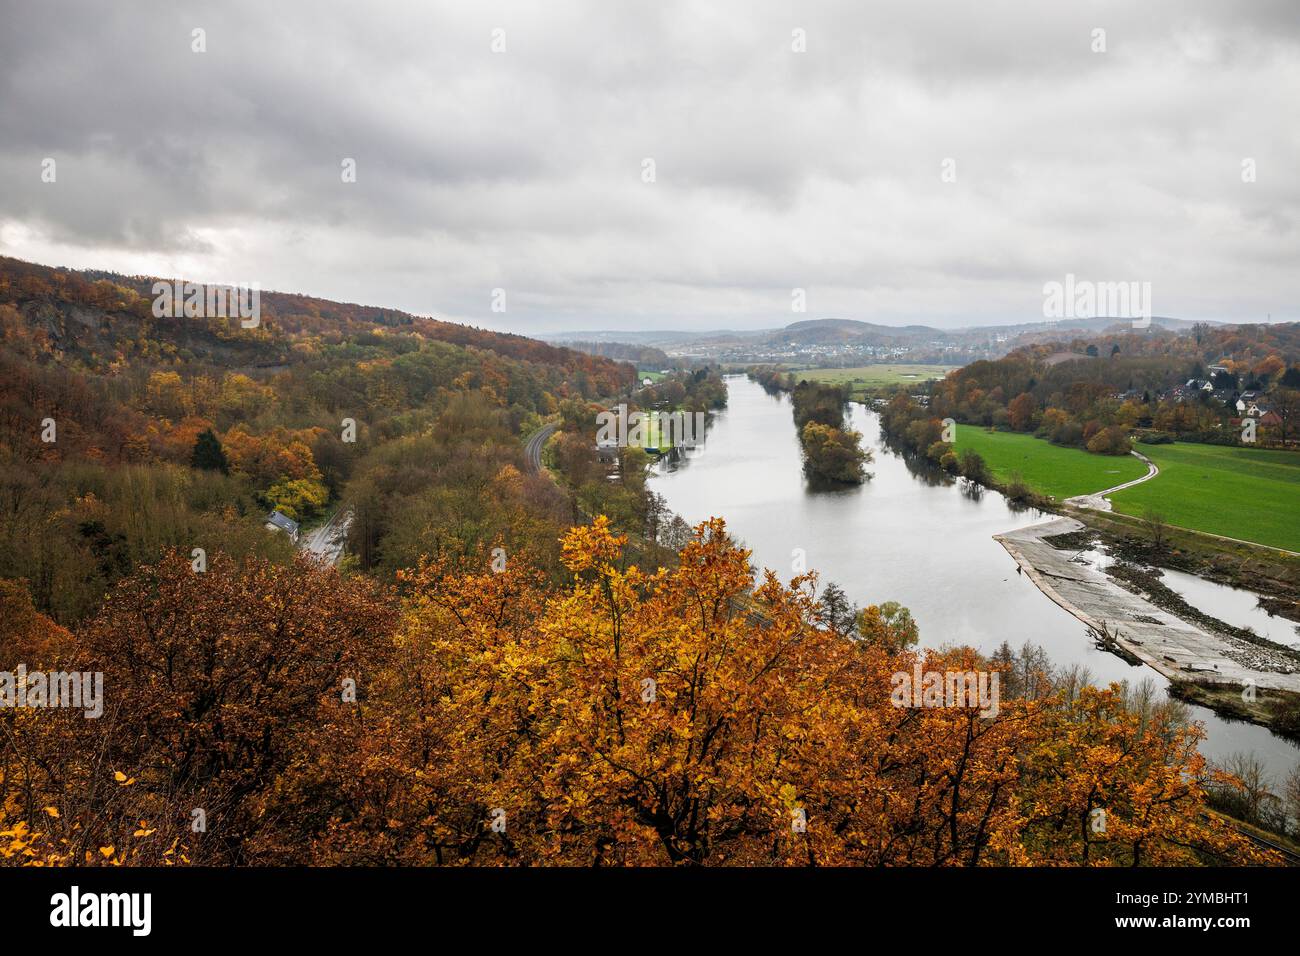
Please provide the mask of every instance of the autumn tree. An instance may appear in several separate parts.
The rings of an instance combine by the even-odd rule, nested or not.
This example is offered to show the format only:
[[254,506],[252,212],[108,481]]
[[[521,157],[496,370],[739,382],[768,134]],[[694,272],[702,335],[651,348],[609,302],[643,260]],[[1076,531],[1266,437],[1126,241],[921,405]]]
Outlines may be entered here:
[[[1129,709],[1123,691],[1068,688],[1003,701],[994,714],[963,707],[896,707],[889,696],[898,673],[986,670],[990,665],[972,650],[908,651],[915,628],[898,608],[875,609],[894,639],[852,641],[824,628],[811,576],[782,584],[769,572],[755,585],[745,551],[734,544],[718,519],[698,526],[674,568],[647,575],[625,560],[625,542],[600,518],[566,536],[563,550],[572,585],[551,593],[526,566],[460,571],[429,563],[407,576],[413,599],[399,638],[401,678],[380,678],[372,719],[331,725],[321,732],[343,746],[316,750],[320,763],[298,787],[339,787],[346,795],[312,845],[319,862],[631,864],[961,864],[1057,862],[1195,862],[1204,854],[1227,854],[1240,861],[1263,858],[1226,828],[1204,817],[1195,732]],[[1110,829],[1103,846],[1092,829],[1097,808],[1107,808]]]
[[1027,431],[1032,426],[1033,416],[1037,406],[1034,397],[1028,393],[1020,393],[1007,406],[1007,410],[1011,427],[1014,431]]
[[[1251,863],[1274,861],[1206,810],[1206,786],[1241,786],[1206,767],[1196,750],[1200,732],[1173,706],[1153,704],[1119,685],[1098,689],[1075,677],[1016,680],[1017,693],[972,700],[897,696],[898,681],[922,674],[1010,677],[1021,662],[1009,653],[991,662],[971,648],[914,649],[916,626],[896,604],[868,608],[857,641],[824,626],[815,575],[754,577],[749,557],[717,518],[696,526],[671,566],[643,572],[603,516],[566,534],[560,547],[567,581],[554,585],[526,550],[493,549],[428,560],[401,576],[402,597],[302,560],[289,567],[217,557],[202,574],[176,553],[119,583],[104,609],[65,652],[68,664],[104,671],[109,694],[100,721],[60,712],[0,712],[6,748],[0,770],[0,861],[128,863],[651,865],[922,865]],[[191,828],[194,810],[204,810],[206,830]],[[508,486],[522,477],[505,471],[494,480]]]
[[919,639],[919,629],[907,608],[897,602],[887,601],[880,605],[869,605],[857,613],[856,630],[860,639],[895,654],[914,647]]
[[[196,573],[187,557],[173,553],[118,585],[95,620],[78,635],[78,646],[58,662],[68,669],[104,673],[104,716],[93,720],[65,710],[17,712],[7,727],[11,759],[4,771],[5,792],[22,794],[18,815],[41,826],[74,862],[163,862],[171,842],[183,843],[188,859],[232,864],[247,860],[262,835],[292,810],[273,792],[287,768],[303,757],[305,744],[333,701],[356,710],[362,707],[390,648],[391,606],[375,586],[302,561],[285,568],[255,558],[239,564],[216,554],[204,573]],[[194,832],[195,809],[202,811],[205,830]]]

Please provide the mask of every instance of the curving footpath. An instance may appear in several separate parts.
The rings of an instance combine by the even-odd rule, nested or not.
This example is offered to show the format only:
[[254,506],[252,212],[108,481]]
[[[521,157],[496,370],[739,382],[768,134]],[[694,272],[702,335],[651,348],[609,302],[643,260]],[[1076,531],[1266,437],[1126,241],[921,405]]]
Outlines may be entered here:
[[1133,449],[1130,453],[1147,464],[1148,470],[1145,476],[1121,484],[1101,491],[1072,497],[1065,500],[1065,504],[1096,510],[1110,512],[1113,506],[1106,496],[1142,483],[1156,477],[1159,473],[1159,469],[1153,461]]

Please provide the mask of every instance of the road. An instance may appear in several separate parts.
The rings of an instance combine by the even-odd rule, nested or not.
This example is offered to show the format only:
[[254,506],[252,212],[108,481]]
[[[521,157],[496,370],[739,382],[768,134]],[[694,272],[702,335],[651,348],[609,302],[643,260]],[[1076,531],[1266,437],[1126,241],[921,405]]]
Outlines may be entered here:
[[332,565],[337,565],[342,558],[350,525],[353,519],[352,508],[344,506],[339,508],[326,524],[303,536],[298,545],[302,552]]
[[536,431],[528,438],[525,450],[528,469],[532,474],[541,471],[541,454],[543,446],[557,428],[555,422],[543,426]]

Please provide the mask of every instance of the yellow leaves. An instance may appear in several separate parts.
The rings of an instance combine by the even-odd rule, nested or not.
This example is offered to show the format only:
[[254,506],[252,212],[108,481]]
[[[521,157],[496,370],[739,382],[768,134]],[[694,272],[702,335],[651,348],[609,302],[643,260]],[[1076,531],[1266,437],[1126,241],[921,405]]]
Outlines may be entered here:
[[783,805],[792,810],[799,806],[798,793],[797,789],[790,783],[785,783],[778,792],[779,797]]
[[575,574],[594,568],[608,575],[612,570],[609,565],[620,556],[627,540],[626,536],[616,536],[610,530],[608,516],[598,515],[590,525],[575,527],[561,540],[562,559],[566,567]]
[[[769,576],[755,593],[746,551],[730,540],[721,521],[702,524],[677,565],[652,577],[618,569],[625,543],[603,518],[564,537],[564,560],[580,578],[565,588],[537,583],[521,557],[497,575],[477,565],[427,564],[403,578],[416,586],[397,633],[397,656],[366,671],[367,719],[334,704],[291,716],[304,739],[270,789],[239,809],[268,836],[258,849],[298,861],[431,863],[484,826],[484,808],[508,807],[510,860],[500,856],[504,840],[476,841],[471,863],[668,864],[689,861],[736,864],[1126,863],[1125,848],[1203,842],[1198,792],[1179,783],[1196,750],[1176,734],[1142,730],[1112,692],[1085,690],[1068,699],[1028,702],[1006,699],[997,718],[973,721],[955,708],[896,708],[889,703],[890,674],[920,661],[927,670],[978,669],[961,651],[893,652],[898,641],[852,642],[814,626],[809,594]],[[149,839],[182,818],[172,795],[153,792],[151,775],[132,791],[108,789],[107,813],[89,814],[76,848],[91,847],[88,863],[189,863],[186,846]],[[227,608],[248,613],[260,640],[270,607],[293,606],[293,618],[310,614],[277,585],[224,592],[203,626],[226,647],[240,639]],[[357,808],[355,819],[333,819],[307,836],[277,809],[307,790]],[[49,859],[25,822],[0,814],[0,858]],[[1107,839],[1085,847],[1080,819],[1099,802],[1107,809]],[[201,577],[182,569],[183,607],[202,604]],[[873,605],[867,622],[880,631],[902,626],[903,616]],[[261,672],[277,687],[291,686],[296,676],[279,657]],[[151,701],[151,716],[179,720],[182,700]],[[137,784],[129,772],[154,765],[144,759],[112,774],[118,789]],[[22,814],[37,816],[51,794],[23,804]],[[217,849],[196,837],[207,863]],[[230,726],[249,717],[236,707]]]
[[19,821],[12,826],[0,832],[0,836],[12,840],[5,855],[9,856],[24,849],[30,843],[29,834],[29,827],[25,821]]

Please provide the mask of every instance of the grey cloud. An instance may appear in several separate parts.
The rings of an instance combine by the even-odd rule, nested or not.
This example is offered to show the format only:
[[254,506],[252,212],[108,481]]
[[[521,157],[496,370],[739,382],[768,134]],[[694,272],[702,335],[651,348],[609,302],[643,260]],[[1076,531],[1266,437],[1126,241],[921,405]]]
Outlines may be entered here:
[[[870,320],[1031,320],[1042,282],[1068,272],[1153,281],[1165,313],[1210,318],[1296,317],[1300,146],[1291,131],[1300,101],[1300,17],[1288,0],[1241,5],[1203,0],[1049,6],[1033,2],[789,3],[532,3],[226,4],[6,2],[0,39],[0,252],[62,264],[233,278],[530,331],[587,325],[768,326],[789,322],[789,287],[809,287],[815,311]],[[511,313],[487,310],[492,287],[510,290]],[[58,158],[58,184],[40,183],[40,160]],[[1089,51],[1092,28],[1107,30],[1107,54]],[[1259,182],[1241,183],[1242,158],[1258,161]],[[207,54],[189,51],[193,27],[207,30]],[[340,183],[342,158],[357,160],[358,182]],[[954,157],[959,181],[941,183],[939,162]],[[489,51],[490,30],[506,29],[507,53]],[[808,53],[790,52],[792,29],[807,30]],[[656,160],[657,182],[641,182],[643,158]]]

